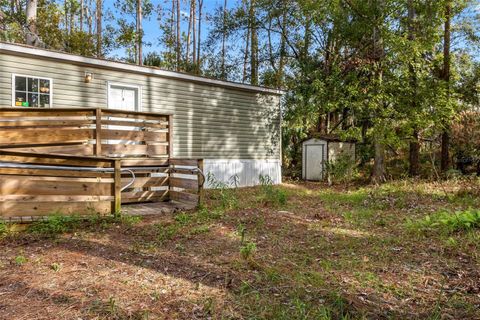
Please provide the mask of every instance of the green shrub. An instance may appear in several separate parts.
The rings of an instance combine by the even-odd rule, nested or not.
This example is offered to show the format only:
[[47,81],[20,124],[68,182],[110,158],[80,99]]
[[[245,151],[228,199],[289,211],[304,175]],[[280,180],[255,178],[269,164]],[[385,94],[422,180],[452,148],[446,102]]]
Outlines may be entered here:
[[238,201],[236,193],[236,188],[238,187],[239,179],[237,175],[231,176],[228,183],[215,179],[215,175],[210,172],[207,175],[207,181],[209,186],[214,189],[214,194],[220,201],[220,205],[222,209],[226,210],[238,208]]
[[351,181],[354,177],[356,173],[356,164],[354,159],[352,159],[351,154],[340,154],[335,161],[327,162],[325,166],[325,171],[328,177],[328,181],[330,184],[335,183],[345,183]]
[[433,215],[429,215],[418,221],[413,221],[411,220],[407,221],[407,227],[413,230],[423,232],[439,232],[452,233],[460,231],[467,231],[476,228],[480,228],[480,210],[469,209],[464,211],[458,211],[453,213],[446,211],[439,212]]
[[252,242],[247,242],[241,246],[240,249],[240,253],[242,257],[242,258],[247,259],[251,258],[256,250],[256,244]]
[[182,212],[178,214],[174,217],[174,218],[177,223],[183,226],[189,224],[192,219],[192,216],[186,213]]
[[157,229],[157,239],[160,243],[164,243],[165,241],[170,240],[177,235],[178,232],[180,228],[176,223],[167,225],[158,224],[156,225]]
[[2,221],[0,221],[0,237],[4,236],[8,233],[8,229],[6,223]]
[[50,237],[54,237],[60,234],[72,231],[76,227],[78,226],[81,221],[78,216],[66,216],[55,214],[57,215],[52,215],[43,220],[36,221],[31,224],[28,230],[32,233],[37,234],[44,236]]
[[22,255],[20,255],[15,257],[15,264],[19,266],[23,265],[24,264],[28,261],[27,258]]
[[261,189],[260,202],[264,204],[264,205],[281,206],[285,205],[287,201],[287,195],[285,191],[273,185],[273,181],[270,176],[266,175],[260,175],[259,178]]

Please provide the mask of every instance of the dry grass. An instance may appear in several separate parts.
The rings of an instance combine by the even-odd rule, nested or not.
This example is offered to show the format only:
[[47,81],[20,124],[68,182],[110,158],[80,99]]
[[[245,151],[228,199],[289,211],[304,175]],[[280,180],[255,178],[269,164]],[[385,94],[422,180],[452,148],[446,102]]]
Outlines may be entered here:
[[278,188],[287,194],[287,204],[266,201],[262,188],[249,188],[234,191],[222,197],[218,191],[210,191],[204,208],[196,212],[145,218],[141,222],[117,220],[79,223],[54,239],[26,232],[14,233],[10,231],[0,243],[0,318],[5,319],[355,319],[359,318],[438,319],[480,319],[480,231],[475,229],[451,234],[426,233],[407,227],[407,221],[415,221],[440,210],[457,210],[480,207],[475,185],[466,189],[462,182],[449,182],[442,185],[419,181],[402,181],[378,187],[328,187],[322,184],[306,183],[287,183]]

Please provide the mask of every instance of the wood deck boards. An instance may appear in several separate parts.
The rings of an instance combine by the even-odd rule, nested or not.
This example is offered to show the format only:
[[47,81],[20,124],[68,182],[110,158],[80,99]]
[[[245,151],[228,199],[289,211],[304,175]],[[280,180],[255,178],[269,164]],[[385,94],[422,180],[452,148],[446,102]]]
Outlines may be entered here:
[[171,213],[182,211],[191,210],[195,209],[196,205],[195,203],[182,203],[175,201],[169,201],[165,202],[160,202],[142,203],[128,204],[122,205],[122,210],[128,215],[155,215]]

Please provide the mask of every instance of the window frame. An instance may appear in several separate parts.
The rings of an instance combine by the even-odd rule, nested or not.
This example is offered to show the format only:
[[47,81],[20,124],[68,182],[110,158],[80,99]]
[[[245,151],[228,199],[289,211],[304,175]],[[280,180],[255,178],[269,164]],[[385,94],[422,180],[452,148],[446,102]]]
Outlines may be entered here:
[[[12,107],[22,108],[26,108],[26,107],[16,106],[15,103],[15,83],[16,77],[32,78],[36,78],[40,80],[48,80],[50,84],[49,99],[50,100],[49,107],[44,108],[44,109],[53,107],[53,79],[51,78],[39,76],[22,74],[12,73],[12,100],[11,98]],[[28,99],[28,90],[26,90],[27,96],[27,101]],[[40,91],[38,94],[41,95]],[[43,107],[39,107],[37,108],[41,108]],[[28,85],[27,88],[25,89],[28,89]]]

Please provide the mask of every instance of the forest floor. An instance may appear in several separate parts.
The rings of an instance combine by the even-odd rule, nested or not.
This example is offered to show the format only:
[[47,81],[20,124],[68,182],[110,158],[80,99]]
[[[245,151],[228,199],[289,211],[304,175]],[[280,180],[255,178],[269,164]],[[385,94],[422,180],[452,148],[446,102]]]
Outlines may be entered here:
[[[330,187],[320,183],[288,182],[278,187],[266,186],[232,190],[208,191],[205,205],[198,211],[151,217],[100,218],[83,221],[57,218],[31,225],[28,230],[16,231],[16,227],[2,225],[3,238],[0,242],[0,319],[383,319],[480,319],[480,224],[471,218],[480,206],[480,183],[476,180],[468,183],[449,181],[441,184],[423,181],[399,181],[377,186],[359,185]],[[456,216],[452,213],[467,209]]]

